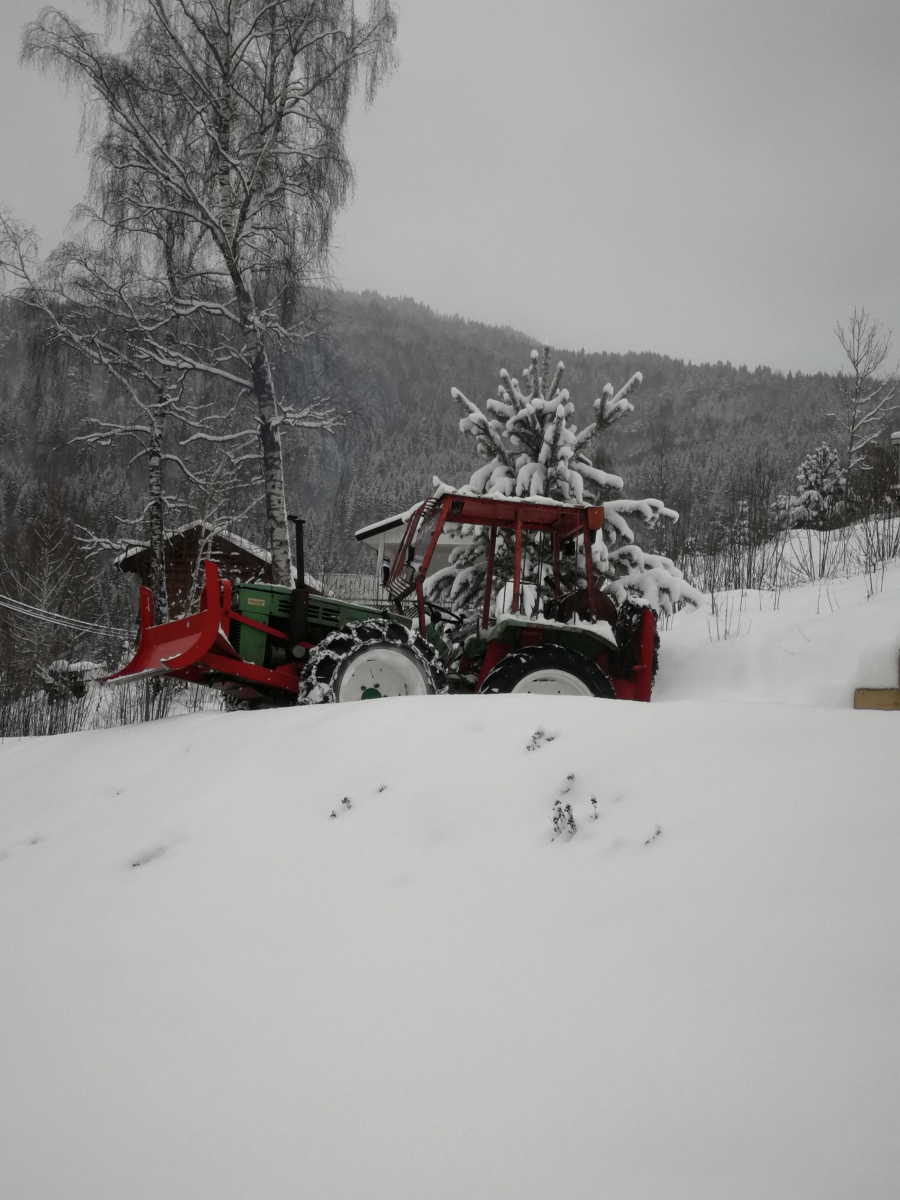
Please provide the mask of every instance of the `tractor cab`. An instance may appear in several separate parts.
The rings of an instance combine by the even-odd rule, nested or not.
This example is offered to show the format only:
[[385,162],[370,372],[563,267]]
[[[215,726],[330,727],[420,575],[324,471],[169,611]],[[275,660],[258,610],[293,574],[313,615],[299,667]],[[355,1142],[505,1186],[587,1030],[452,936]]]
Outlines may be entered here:
[[[489,530],[483,602],[477,632],[465,641],[457,678],[480,690],[540,690],[528,667],[555,664],[545,680],[547,691],[649,700],[656,644],[655,617],[650,609],[630,607],[625,620],[607,595],[597,586],[590,548],[604,522],[604,507],[555,503],[546,499],[510,499],[450,493],[427,500],[411,515],[390,567],[385,573],[385,586],[393,606],[401,612],[404,601],[414,603],[420,635],[426,639],[435,620],[453,624],[456,614],[439,610],[428,597],[427,580],[437,550],[449,530],[468,532],[472,527]],[[576,553],[583,550],[585,586],[562,595],[562,558]],[[506,558],[512,555],[512,576],[496,588],[498,533],[502,533]],[[524,566],[526,554],[539,583],[526,582]],[[563,678],[576,663],[586,679]],[[506,687],[513,675],[523,672],[523,678]],[[543,585],[546,579],[552,580],[552,595]],[[497,676],[501,662],[514,655]],[[584,668],[584,659],[596,669]]]

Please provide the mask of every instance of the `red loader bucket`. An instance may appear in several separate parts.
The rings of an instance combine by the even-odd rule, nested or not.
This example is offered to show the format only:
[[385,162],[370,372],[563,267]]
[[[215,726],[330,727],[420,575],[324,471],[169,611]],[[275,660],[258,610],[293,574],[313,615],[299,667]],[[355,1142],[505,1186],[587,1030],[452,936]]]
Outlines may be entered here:
[[225,580],[225,605],[221,603],[218,571],[214,563],[205,561],[205,584],[201,609],[197,614],[157,626],[152,625],[152,592],[144,586],[140,590],[140,640],[133,658],[126,666],[107,678],[104,682],[126,682],[141,678],[170,675],[197,680],[205,673],[201,661],[213,649],[220,655],[240,661],[227,639],[227,628],[222,628],[222,618],[230,608],[230,581]]

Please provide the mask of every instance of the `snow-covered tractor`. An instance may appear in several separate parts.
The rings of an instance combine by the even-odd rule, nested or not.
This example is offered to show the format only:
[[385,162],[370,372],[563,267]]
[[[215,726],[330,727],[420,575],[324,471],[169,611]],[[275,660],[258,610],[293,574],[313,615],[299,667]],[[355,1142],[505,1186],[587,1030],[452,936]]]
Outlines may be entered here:
[[[297,523],[298,585],[292,588],[262,583],[233,584],[221,578],[214,562],[204,562],[205,584],[199,613],[155,627],[151,592],[140,588],[140,642],[131,661],[107,681],[170,676],[219,688],[236,704],[263,705],[328,702],[464,691],[483,693],[523,692],[650,700],[658,640],[652,610],[627,603],[618,609],[596,583],[589,547],[604,523],[604,507],[448,493],[422,503],[411,515],[383,581],[389,599],[384,606],[351,603],[314,592],[305,582],[301,522]],[[461,643],[452,636],[461,615],[433,603],[426,582],[439,541],[447,526],[482,528],[487,539],[483,602],[477,626]],[[525,582],[525,561],[534,577],[536,556],[541,587]],[[564,570],[581,548],[582,573]],[[504,567],[496,558],[501,532]],[[577,583],[567,594],[563,578]]]

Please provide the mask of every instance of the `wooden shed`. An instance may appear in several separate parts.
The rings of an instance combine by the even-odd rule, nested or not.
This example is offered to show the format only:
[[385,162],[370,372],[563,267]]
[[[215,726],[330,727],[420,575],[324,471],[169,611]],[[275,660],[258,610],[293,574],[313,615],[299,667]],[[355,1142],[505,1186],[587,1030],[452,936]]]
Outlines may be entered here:
[[[190,596],[192,582],[200,557],[209,558],[216,562],[223,576],[235,582],[259,581],[271,582],[271,558],[270,553],[234,533],[214,529],[206,523],[198,520],[173,531],[166,538],[165,566],[168,601],[172,615],[183,612]],[[131,547],[116,558],[115,565],[123,572],[136,574],[143,585],[150,586],[150,551],[147,545]]]

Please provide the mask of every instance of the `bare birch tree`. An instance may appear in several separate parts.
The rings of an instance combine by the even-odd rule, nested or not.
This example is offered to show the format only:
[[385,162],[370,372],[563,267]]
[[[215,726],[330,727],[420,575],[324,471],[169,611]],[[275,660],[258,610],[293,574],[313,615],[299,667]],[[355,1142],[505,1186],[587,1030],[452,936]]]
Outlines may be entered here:
[[358,18],[350,0],[109,0],[106,6],[123,21],[124,49],[118,50],[59,11],[46,10],[24,32],[23,57],[74,82],[100,104],[92,151],[96,216],[117,228],[145,228],[149,213],[182,223],[183,243],[192,246],[190,269],[177,277],[172,302],[177,316],[221,331],[215,347],[187,336],[167,340],[164,334],[146,344],[158,366],[168,371],[201,371],[253,398],[265,494],[267,532],[276,582],[291,583],[281,435],[283,426],[329,427],[336,413],[312,400],[297,410],[277,389],[272,366],[274,349],[308,332],[296,320],[298,301],[305,286],[325,264],[333,221],[352,184],[352,169],[343,143],[349,104],[361,71],[368,100],[391,65],[396,22],[389,0],[372,0],[367,19]]
[[[120,550],[137,543],[146,530],[150,551],[150,575],[156,621],[164,622],[169,618],[165,570],[165,539],[168,514],[188,504],[188,496],[173,489],[166,476],[174,469],[182,484],[203,492],[209,489],[210,464],[191,463],[183,448],[196,438],[196,430],[219,431],[225,426],[184,395],[189,370],[173,370],[157,362],[152,349],[158,340],[173,342],[177,333],[170,292],[142,273],[134,243],[109,238],[108,249],[93,245],[87,233],[58,247],[44,263],[38,259],[36,236],[31,229],[0,212],[0,272],[17,284],[15,299],[42,318],[45,341],[61,345],[107,374],[116,389],[119,414],[113,419],[89,418],[90,430],[72,440],[78,444],[124,448],[124,479],[138,463],[146,471],[146,503],[135,518],[119,512],[117,523],[131,533],[124,541],[87,535],[89,550]],[[229,442],[213,432],[219,457],[228,456]],[[221,482],[222,465],[215,465],[213,475]]]
[[854,309],[846,328],[837,322],[835,332],[848,361],[850,370],[843,369],[833,376],[834,409],[826,415],[833,420],[841,438],[847,479],[847,491],[851,493],[853,477],[860,470],[866,469],[865,452],[882,434],[888,417],[895,405],[899,382],[895,371],[881,372],[892,348],[892,334],[863,307]]

